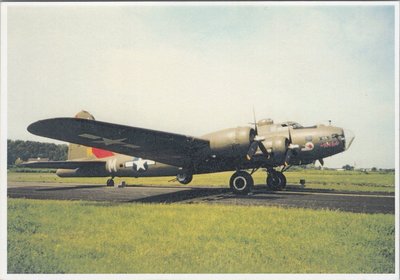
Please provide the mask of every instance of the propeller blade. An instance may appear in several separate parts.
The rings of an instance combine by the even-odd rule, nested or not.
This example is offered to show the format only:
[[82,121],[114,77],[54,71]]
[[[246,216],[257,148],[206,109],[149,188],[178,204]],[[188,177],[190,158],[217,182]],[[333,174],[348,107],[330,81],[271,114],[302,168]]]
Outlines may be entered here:
[[258,146],[264,155],[267,157],[269,156],[269,154],[267,150],[262,142],[258,142]]
[[249,150],[247,154],[247,158],[249,161],[253,157],[257,150],[257,146],[267,158],[268,156],[269,158],[269,154],[266,148],[262,142],[261,141],[263,140],[254,140],[256,141],[252,142],[249,148]]
[[287,166],[289,165],[291,157],[292,157],[293,153],[293,149],[299,148],[298,147],[298,145],[293,145],[292,142],[291,131],[291,127],[288,127],[288,134],[289,138],[287,140],[287,147],[285,159],[284,165]]
[[247,155],[247,159],[250,160],[251,160],[252,156],[253,157],[257,150],[258,144],[259,143],[255,141],[253,142],[252,142],[249,148]]
[[291,133],[291,129],[290,126],[288,130],[289,136],[288,141],[289,139],[289,146],[292,142]]
[[258,135],[258,131],[256,118],[254,106],[253,109],[253,115],[255,130],[255,134]]
[[287,148],[286,155],[284,165],[287,166],[289,165],[292,154],[292,150],[288,149]]
[[265,137],[262,137],[258,136],[258,130],[256,116],[254,106],[253,108],[254,128],[254,132],[255,132],[253,141],[250,145],[249,150],[247,154],[247,158],[249,161],[253,157],[257,150],[258,147],[262,152],[268,159],[269,155],[269,154],[267,150],[262,142],[263,141],[265,140]]

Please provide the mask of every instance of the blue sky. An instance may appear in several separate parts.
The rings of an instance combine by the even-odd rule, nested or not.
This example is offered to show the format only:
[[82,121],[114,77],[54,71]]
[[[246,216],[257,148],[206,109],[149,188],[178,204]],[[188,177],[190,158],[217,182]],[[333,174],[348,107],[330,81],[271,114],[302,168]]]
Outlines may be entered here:
[[8,7],[8,138],[52,141],[30,135],[26,130],[27,125],[39,119],[60,116],[72,116],[83,108],[91,112],[100,120],[197,136],[226,127],[243,126],[252,121],[252,111],[254,106],[258,118],[273,118],[276,122],[292,120],[308,125],[332,120],[333,124],[353,130],[357,136],[350,150],[326,160],[327,166],[339,167],[348,163],[363,167],[394,167],[395,117],[394,29],[395,23],[394,7],[386,5],[305,6],[259,5],[138,5],[33,5],[19,4]]

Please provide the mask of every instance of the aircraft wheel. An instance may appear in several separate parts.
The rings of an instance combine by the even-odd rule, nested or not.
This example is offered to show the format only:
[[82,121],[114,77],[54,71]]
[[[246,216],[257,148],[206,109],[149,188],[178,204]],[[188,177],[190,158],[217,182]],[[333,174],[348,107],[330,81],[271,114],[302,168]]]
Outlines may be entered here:
[[114,180],[112,179],[108,179],[106,183],[108,187],[109,186],[114,186]]
[[267,177],[267,183],[268,187],[272,189],[273,190],[281,190],[282,188],[282,177],[278,175],[280,173],[278,172],[270,172]]
[[179,183],[184,184],[188,184],[192,181],[193,177],[193,175],[191,174],[178,174],[176,177]]
[[237,171],[231,176],[230,181],[230,187],[233,193],[238,194],[248,194],[251,190],[254,184],[254,182],[252,176],[248,173],[244,171]]
[[278,172],[275,174],[279,177],[280,181],[280,188],[282,189],[286,187],[286,185],[287,181],[285,176],[282,172]]

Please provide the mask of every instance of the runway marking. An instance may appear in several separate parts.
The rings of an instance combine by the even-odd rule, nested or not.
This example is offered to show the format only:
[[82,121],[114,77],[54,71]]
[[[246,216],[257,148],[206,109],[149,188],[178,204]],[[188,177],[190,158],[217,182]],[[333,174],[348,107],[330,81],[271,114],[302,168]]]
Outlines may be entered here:
[[300,194],[321,195],[342,196],[347,196],[364,197],[368,197],[387,198],[393,198],[396,196],[390,195],[383,195],[365,194],[353,194],[337,193],[333,193],[315,192],[302,192],[284,191],[277,191],[273,193],[276,193],[283,194],[287,193]]

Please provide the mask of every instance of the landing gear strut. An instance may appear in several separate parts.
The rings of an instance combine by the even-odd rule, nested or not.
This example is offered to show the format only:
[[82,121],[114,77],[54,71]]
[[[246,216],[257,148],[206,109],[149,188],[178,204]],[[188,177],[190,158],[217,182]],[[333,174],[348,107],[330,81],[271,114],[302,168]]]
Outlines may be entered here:
[[111,177],[113,178],[107,180],[106,185],[108,186],[112,186],[113,188],[114,184],[114,180],[112,179],[115,177]]
[[237,171],[231,176],[230,181],[230,187],[234,194],[248,194],[251,190],[254,184],[254,182],[252,176],[248,173],[244,171]]
[[267,181],[266,179],[267,186],[273,190],[282,190],[286,185],[286,179],[285,175],[281,172],[276,171],[272,169],[268,171]]

